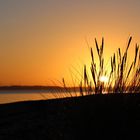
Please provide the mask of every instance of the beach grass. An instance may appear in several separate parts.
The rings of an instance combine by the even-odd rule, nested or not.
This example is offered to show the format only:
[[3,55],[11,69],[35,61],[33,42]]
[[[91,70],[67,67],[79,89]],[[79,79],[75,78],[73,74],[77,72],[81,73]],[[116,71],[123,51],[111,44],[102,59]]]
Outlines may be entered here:
[[[129,66],[128,59],[128,50],[129,50],[132,39],[132,37],[130,37],[127,44],[126,48],[124,52],[123,53],[119,47],[117,51],[117,52],[112,55],[110,59],[110,65],[111,69],[107,71],[105,70],[105,66],[104,61],[105,63],[104,52],[105,44],[104,42],[104,38],[102,38],[102,42],[100,46],[100,48],[96,38],[95,39],[95,45],[98,57],[99,63],[95,62],[94,54],[93,52],[93,48],[90,48],[91,60],[91,62],[90,71],[87,71],[87,67],[85,64],[83,69],[84,69],[83,78],[80,83],[80,90],[81,96],[86,95],[93,94],[112,93],[116,94],[114,93],[140,93],[140,53],[139,46],[137,43],[135,46],[135,55],[130,65]],[[100,80],[101,77],[105,77],[109,79],[108,80],[105,84],[105,82]],[[88,76],[89,74],[87,73],[91,73],[92,77],[91,81],[90,78]],[[99,65],[98,68],[97,70],[97,65]],[[95,86],[90,86],[93,85]],[[86,90],[81,90],[84,89]]]

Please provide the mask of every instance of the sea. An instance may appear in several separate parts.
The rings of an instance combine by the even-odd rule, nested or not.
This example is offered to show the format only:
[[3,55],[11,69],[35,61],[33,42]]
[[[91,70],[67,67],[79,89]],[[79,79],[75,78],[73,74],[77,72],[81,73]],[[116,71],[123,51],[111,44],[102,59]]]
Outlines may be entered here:
[[15,102],[26,101],[41,100],[47,100],[61,98],[72,97],[76,96],[80,96],[79,93],[80,92],[53,92],[55,91],[51,92],[50,90],[0,90],[0,104],[12,103]]

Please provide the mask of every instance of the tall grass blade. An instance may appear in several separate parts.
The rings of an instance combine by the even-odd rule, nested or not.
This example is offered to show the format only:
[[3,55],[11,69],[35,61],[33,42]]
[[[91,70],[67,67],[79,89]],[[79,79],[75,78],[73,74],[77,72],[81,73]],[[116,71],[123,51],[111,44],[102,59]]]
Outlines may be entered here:
[[129,47],[132,40],[132,36],[130,36],[127,46],[126,51],[127,52]]
[[96,38],[95,39],[96,49],[99,57],[100,53],[98,45]]
[[136,63],[138,54],[139,47],[136,43],[135,51],[135,55],[134,64],[135,67]]

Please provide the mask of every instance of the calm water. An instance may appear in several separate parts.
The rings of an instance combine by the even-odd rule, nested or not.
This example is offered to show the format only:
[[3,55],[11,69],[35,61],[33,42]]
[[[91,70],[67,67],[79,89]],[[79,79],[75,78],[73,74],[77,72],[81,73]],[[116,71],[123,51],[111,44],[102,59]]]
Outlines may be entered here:
[[[39,100],[45,100],[58,98],[62,98],[69,97],[71,96],[70,94],[65,92],[66,93],[62,92],[61,93],[59,92],[51,92],[46,90],[45,92],[45,90],[41,91],[37,90],[29,90],[31,91],[20,90],[16,91],[18,90],[13,91],[13,90],[11,91],[0,91],[0,104],[15,102],[24,101]],[[72,96],[80,96],[79,95],[79,93],[72,93]]]

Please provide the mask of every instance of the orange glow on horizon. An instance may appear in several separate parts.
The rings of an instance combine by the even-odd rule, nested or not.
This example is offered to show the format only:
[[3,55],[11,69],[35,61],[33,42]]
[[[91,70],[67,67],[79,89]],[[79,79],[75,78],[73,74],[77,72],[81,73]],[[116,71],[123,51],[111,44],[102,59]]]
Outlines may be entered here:
[[95,61],[98,62],[97,52],[95,47],[94,38],[96,37],[99,43],[101,43],[101,37],[105,37],[104,59],[105,57],[105,69],[110,71],[110,58],[119,46],[124,51],[126,46],[128,37],[132,34],[133,38],[129,52],[129,61],[131,64],[131,59],[134,55],[134,51],[135,43],[140,43],[140,37],[139,26],[140,22],[138,13],[140,12],[139,8],[134,7],[138,5],[136,1],[132,3],[132,2],[125,3],[120,0],[116,2],[108,2],[90,1],[76,1],[72,0],[68,2],[59,2],[55,0],[52,2],[35,2],[31,3],[27,1],[21,2],[13,3],[0,2],[1,23],[0,24],[1,29],[0,36],[0,85],[61,85],[59,81],[64,77],[68,85],[79,84],[81,77],[80,73],[82,74],[84,64],[86,64],[88,69],[90,69],[91,62],[90,51],[88,47],[93,47],[93,52],[95,57]]

